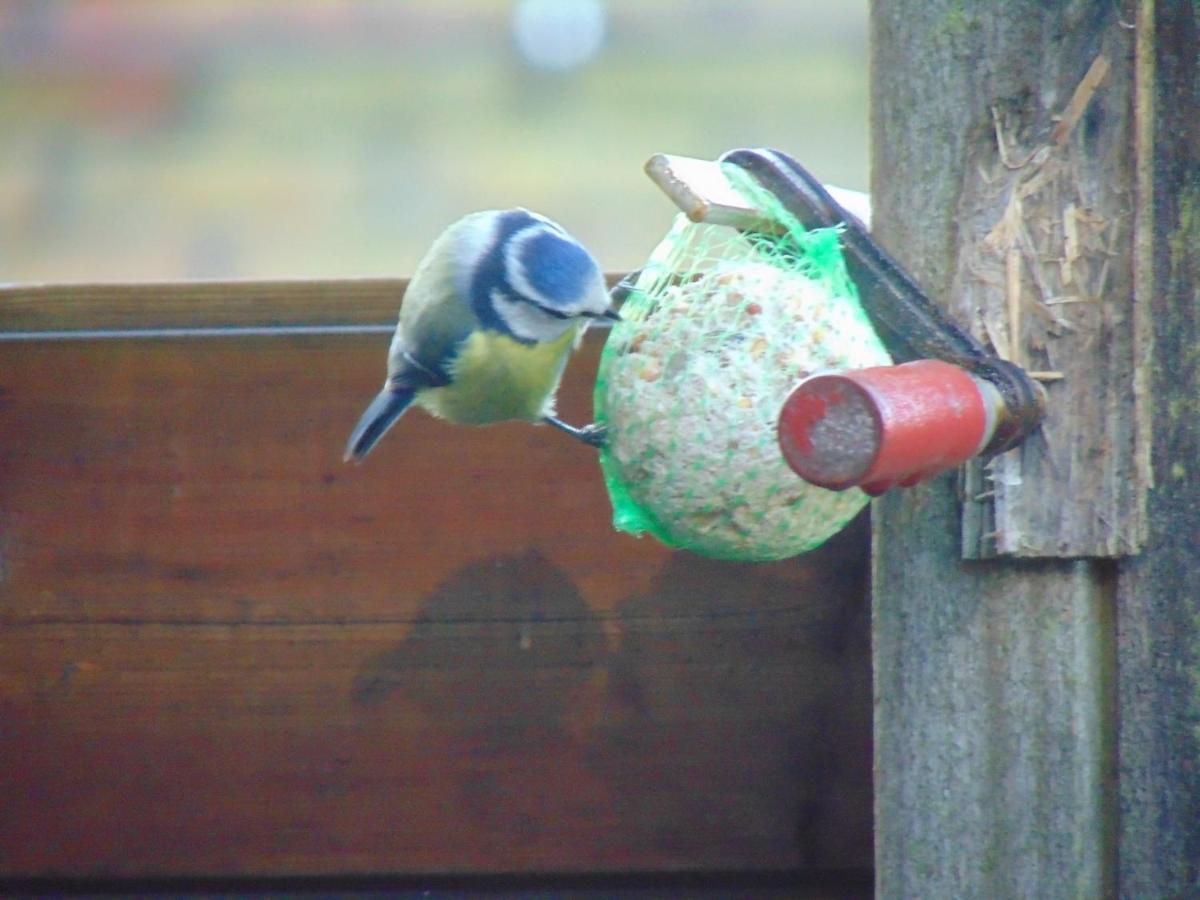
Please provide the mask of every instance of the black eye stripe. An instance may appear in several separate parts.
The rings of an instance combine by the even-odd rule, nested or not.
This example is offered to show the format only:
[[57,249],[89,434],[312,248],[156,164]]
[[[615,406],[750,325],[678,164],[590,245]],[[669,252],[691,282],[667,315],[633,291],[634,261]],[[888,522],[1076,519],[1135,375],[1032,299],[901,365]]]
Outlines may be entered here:
[[519,295],[521,300],[528,303],[551,317],[561,320],[567,320],[577,317],[572,315],[542,304],[531,298]]
[[583,316],[589,316],[591,313],[581,313],[575,314],[567,313],[541,303],[535,299],[522,293],[506,282],[497,288],[497,293],[510,303],[528,305],[549,316],[561,320],[568,320]]

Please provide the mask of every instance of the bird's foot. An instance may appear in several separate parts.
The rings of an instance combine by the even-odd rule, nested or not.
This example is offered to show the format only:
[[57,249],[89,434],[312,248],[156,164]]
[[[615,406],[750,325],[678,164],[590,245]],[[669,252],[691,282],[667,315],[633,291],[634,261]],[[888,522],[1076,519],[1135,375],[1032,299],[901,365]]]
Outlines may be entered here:
[[553,416],[544,416],[544,422],[558,429],[593,448],[602,449],[606,443],[607,430],[605,426],[594,423],[580,427],[573,426]]

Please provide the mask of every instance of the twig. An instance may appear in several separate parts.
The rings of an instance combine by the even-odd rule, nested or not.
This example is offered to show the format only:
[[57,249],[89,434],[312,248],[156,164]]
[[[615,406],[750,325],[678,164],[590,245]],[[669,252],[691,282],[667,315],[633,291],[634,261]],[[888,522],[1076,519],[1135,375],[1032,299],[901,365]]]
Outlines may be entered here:
[[1110,68],[1110,64],[1106,56],[1102,54],[1095,58],[1084,77],[1077,86],[1057,125],[1052,133],[1052,141],[1057,147],[1063,148],[1097,90],[1106,78]]

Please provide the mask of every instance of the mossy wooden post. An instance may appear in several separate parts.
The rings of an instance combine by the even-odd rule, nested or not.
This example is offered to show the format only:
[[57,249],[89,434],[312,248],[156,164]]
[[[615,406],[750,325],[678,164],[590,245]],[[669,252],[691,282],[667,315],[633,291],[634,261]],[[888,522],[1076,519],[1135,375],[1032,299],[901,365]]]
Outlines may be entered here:
[[876,702],[876,863],[880,897],[1200,897],[1200,158],[1200,5],[1179,0],[984,3],[970,0],[876,0],[872,7],[873,206],[875,234],[931,294],[1001,355],[1048,374],[1049,409],[1043,432],[994,464],[883,497],[875,508],[873,630]]

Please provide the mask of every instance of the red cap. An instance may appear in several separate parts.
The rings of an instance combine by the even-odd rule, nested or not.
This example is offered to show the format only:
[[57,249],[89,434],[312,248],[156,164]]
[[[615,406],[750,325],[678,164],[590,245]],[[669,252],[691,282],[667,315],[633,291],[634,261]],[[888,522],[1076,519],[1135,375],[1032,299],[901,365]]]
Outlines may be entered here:
[[839,491],[857,485],[870,495],[879,495],[894,485],[909,486],[958,465],[979,452],[990,437],[1003,402],[995,389],[954,365],[939,360],[924,360],[898,365],[812,376],[796,387],[783,404],[778,423],[778,438],[783,455],[791,468],[804,479],[821,487]]

